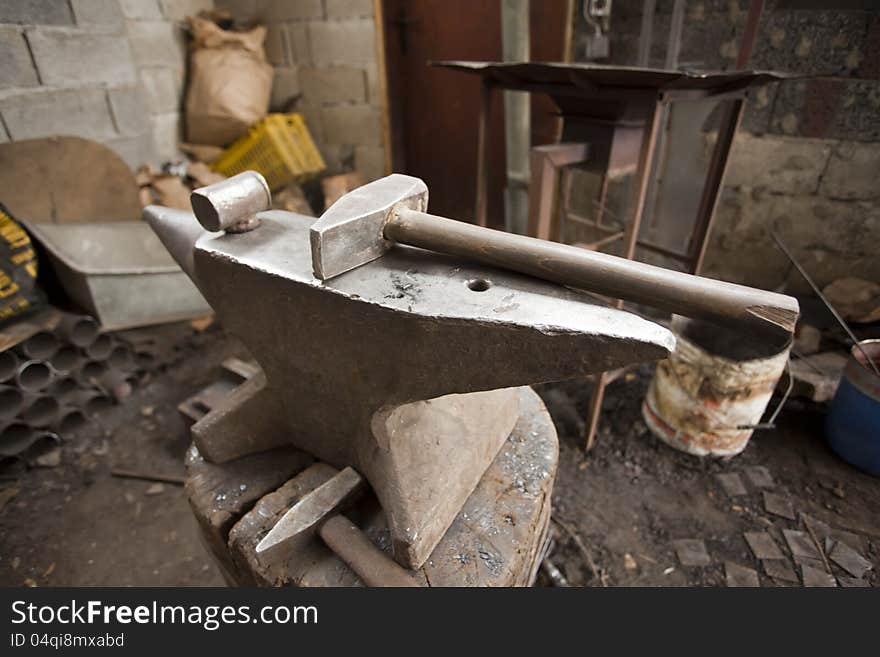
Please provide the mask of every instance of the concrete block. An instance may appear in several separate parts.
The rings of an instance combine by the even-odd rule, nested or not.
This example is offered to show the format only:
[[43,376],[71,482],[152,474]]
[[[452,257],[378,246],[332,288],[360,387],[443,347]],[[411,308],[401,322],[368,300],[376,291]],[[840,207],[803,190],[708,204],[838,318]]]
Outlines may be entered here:
[[366,88],[365,73],[362,69],[346,67],[314,68],[308,67],[300,67],[300,82],[304,97],[311,103],[319,105],[342,103],[366,103]]
[[24,37],[19,28],[4,26],[0,28],[0,88],[19,87],[28,87],[38,85],[39,81]]
[[382,142],[381,134],[380,111],[376,108],[362,104],[360,105],[341,105],[326,107],[322,113],[324,140],[326,144],[344,145],[342,144],[380,146]]
[[134,63],[128,41],[124,36],[73,32],[67,29],[51,28],[36,28],[27,32],[27,38],[42,82],[47,85],[69,85],[73,83],[99,83],[113,85],[133,84],[136,79]]
[[185,53],[181,32],[172,24],[167,22],[147,21],[128,21],[128,28],[129,39],[135,62],[138,67],[162,66],[182,69],[185,62]]
[[125,26],[125,19],[119,4],[118,0],[71,0],[71,5],[77,25],[87,27],[91,29],[101,29],[116,33],[123,31]]
[[353,171],[355,167],[354,162],[354,147],[350,145],[332,145],[326,144],[321,147],[321,152],[326,165],[328,174],[333,174]]
[[126,88],[108,89],[108,95],[112,113],[117,130],[121,135],[128,136],[142,134],[150,129],[150,115],[145,93],[139,85]]
[[327,19],[334,19],[357,18],[372,18],[373,14],[373,4],[372,0],[326,0]]
[[181,22],[185,20],[188,16],[196,16],[200,11],[213,9],[215,3],[211,0],[161,0],[161,7],[163,15],[169,20]]
[[378,75],[378,70],[376,66],[368,66],[365,70],[366,74],[367,92],[367,103],[380,108],[382,104],[382,95],[380,83]]
[[161,20],[163,16],[159,4],[158,0],[119,0],[121,8],[126,18],[136,20]]
[[148,131],[140,135],[120,137],[102,142],[117,153],[131,169],[135,170],[144,164],[158,164],[154,149],[153,136],[150,130],[151,125],[147,123],[146,127]]
[[100,140],[117,136],[104,89],[76,89],[68,90],[35,91],[6,97],[0,100],[0,113],[12,139],[18,140],[56,135],[70,135]]
[[314,142],[318,145],[323,156],[324,152],[324,144],[323,115],[322,117],[323,108],[312,105],[304,99],[303,102],[297,104],[296,110],[302,114],[308,130]]
[[73,19],[69,3],[61,0],[5,0],[0,3],[0,23],[7,23],[33,25],[73,25]]
[[357,19],[353,20],[322,22],[312,22],[308,24],[309,40],[313,62],[317,65],[350,64],[365,66],[372,64],[376,59],[375,29],[372,19]]
[[252,24],[259,23],[266,24],[266,0],[215,0],[214,5],[217,9],[223,9],[230,12],[236,21],[242,24]]
[[284,25],[278,24],[269,24],[267,31],[265,45],[266,56],[268,61],[275,66],[285,66],[291,63],[288,52],[287,37],[287,32]]
[[309,38],[308,28],[306,23],[291,23],[286,25],[286,40],[288,48],[288,52],[291,64],[307,65],[311,63],[312,59]]
[[826,171],[823,177],[819,191],[821,195],[831,198],[867,200],[880,198],[880,183],[877,176],[880,171],[880,143],[858,142],[844,142],[839,144],[832,154]]
[[789,292],[796,293],[807,290],[804,283],[785,258],[781,258],[769,232],[774,226],[821,288],[840,277],[853,276],[870,280],[880,280],[880,260],[875,255],[876,235],[880,233],[880,202],[830,200],[818,196],[773,194],[747,188],[734,189],[726,188],[720,200],[708,249],[704,275],[768,289],[787,284]]
[[175,159],[178,154],[178,146],[180,142],[182,133],[181,129],[182,123],[180,113],[165,113],[152,116],[152,130],[155,153],[160,163]]
[[[832,151],[833,144],[827,140],[798,138],[770,135],[756,136],[742,131],[734,142],[724,184],[733,187],[743,186],[766,189],[771,192],[787,194],[811,194],[816,192],[821,177]],[[707,135],[707,160],[715,141],[715,135]]]
[[273,111],[290,111],[292,105],[300,91],[299,75],[297,69],[293,68],[275,68],[272,89],[272,94],[270,100],[270,109]]
[[179,111],[182,103],[182,82],[179,75],[174,69],[166,68],[145,68],[140,70],[140,76],[145,92],[147,105],[151,113],[157,114]]
[[385,175],[384,150],[381,146],[355,146],[355,169],[362,174],[367,182],[383,177]]
[[324,12],[322,0],[268,0],[265,11],[267,22],[293,20],[316,19],[324,19]]

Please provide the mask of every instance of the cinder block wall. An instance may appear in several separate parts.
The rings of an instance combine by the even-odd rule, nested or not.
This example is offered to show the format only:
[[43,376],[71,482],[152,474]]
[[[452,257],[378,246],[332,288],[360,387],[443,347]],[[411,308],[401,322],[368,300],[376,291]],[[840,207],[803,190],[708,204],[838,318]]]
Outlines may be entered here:
[[[791,10],[767,1],[750,67],[820,77],[816,79],[786,81],[762,89],[750,99],[733,152],[707,255],[705,274],[773,289],[784,282],[792,291],[806,291],[805,284],[774,245],[769,233],[774,224],[821,286],[841,276],[852,275],[880,282],[880,260],[875,252],[880,241],[880,12]],[[737,54],[749,0],[687,0],[679,63],[712,69],[730,69]],[[642,8],[642,0],[615,0],[612,11],[611,34],[612,63],[635,65]],[[657,0],[651,66],[663,67],[673,0]],[[703,127],[705,147],[702,157],[706,163],[718,116],[712,115]]]
[[8,0],[0,4],[0,140],[7,141],[58,135],[79,136],[97,140],[111,147],[133,168],[147,162],[156,163],[173,158],[180,138],[182,97],[185,65],[185,48],[181,27],[186,16],[213,6],[212,0]]
[[275,68],[272,108],[280,111],[290,106],[292,100],[299,96],[296,109],[304,114],[310,131],[321,151],[331,172],[359,170],[368,181],[384,175],[384,153],[382,137],[380,92],[378,78],[376,32],[374,24],[372,0],[216,0],[216,7],[228,9],[238,21],[245,23],[261,23],[267,26],[267,56]]

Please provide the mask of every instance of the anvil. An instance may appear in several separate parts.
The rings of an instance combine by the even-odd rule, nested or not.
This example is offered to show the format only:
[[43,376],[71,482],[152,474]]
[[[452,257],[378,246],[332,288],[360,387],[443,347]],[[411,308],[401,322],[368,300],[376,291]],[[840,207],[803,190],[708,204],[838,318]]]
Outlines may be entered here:
[[207,416],[193,428],[194,441],[204,457],[218,463],[283,444],[292,444],[337,467],[352,466],[369,481],[388,518],[395,558],[405,567],[420,568],[461,508],[514,426],[519,415],[518,386],[580,377],[637,362],[663,359],[675,345],[670,331],[637,315],[601,305],[586,295],[552,283],[403,245],[394,245],[384,257],[323,282],[313,275],[309,231],[314,218],[283,211],[258,212],[248,232],[208,233],[189,212],[150,205],[144,215],[168,249],[205,296],[225,328],[242,340],[264,371],[236,392],[230,408],[216,421]]

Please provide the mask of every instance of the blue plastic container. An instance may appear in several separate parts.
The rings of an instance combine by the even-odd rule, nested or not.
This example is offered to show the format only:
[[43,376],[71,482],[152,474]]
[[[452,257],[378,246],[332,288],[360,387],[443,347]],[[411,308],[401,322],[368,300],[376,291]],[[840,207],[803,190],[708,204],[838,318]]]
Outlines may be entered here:
[[[865,355],[857,347],[853,347],[826,421],[826,437],[832,449],[842,458],[853,465],[875,476],[880,476],[880,379],[866,362]],[[880,340],[863,340],[860,345],[862,349],[874,363],[880,363]]]

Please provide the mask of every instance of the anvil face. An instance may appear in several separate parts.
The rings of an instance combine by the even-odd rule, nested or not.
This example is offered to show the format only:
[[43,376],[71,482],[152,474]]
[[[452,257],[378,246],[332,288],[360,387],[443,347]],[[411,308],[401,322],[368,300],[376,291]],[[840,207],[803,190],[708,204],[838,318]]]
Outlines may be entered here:
[[[248,233],[199,236],[194,248],[194,280],[227,329],[244,341],[265,372],[267,384],[255,396],[246,417],[276,432],[277,442],[287,441],[338,467],[352,466],[368,479],[388,516],[397,559],[407,566],[418,567],[445,531],[508,435],[519,412],[514,386],[571,378],[636,362],[663,359],[675,344],[668,330],[632,314],[594,304],[586,296],[546,282],[401,245],[393,246],[384,257],[324,282],[313,277],[309,237],[310,218],[274,210],[260,214],[261,227]],[[166,245],[175,241],[195,219],[190,213],[150,207],[146,215]],[[252,445],[265,444],[257,436],[245,435],[227,438]]]

